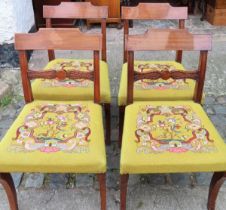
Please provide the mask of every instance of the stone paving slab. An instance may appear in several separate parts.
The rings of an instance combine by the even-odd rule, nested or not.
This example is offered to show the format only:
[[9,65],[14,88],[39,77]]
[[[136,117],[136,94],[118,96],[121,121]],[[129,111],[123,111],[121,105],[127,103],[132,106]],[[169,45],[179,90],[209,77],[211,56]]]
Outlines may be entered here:
[[[208,191],[208,187],[199,187],[193,188],[169,186],[143,185],[137,185],[133,187],[129,187],[128,191],[127,208],[129,210],[145,210],[149,209],[158,210],[205,210],[207,201]],[[22,210],[76,210],[100,210],[99,195],[99,191],[92,188],[77,188],[67,190],[61,189],[55,190],[37,189],[19,190],[18,193],[19,209]],[[107,202],[108,210],[114,210],[119,209],[119,191],[111,189],[107,191]],[[225,192],[226,194],[226,188],[222,188],[218,198],[216,210],[225,210],[226,202]],[[0,210],[7,210],[9,209],[7,200],[4,191],[0,189],[0,195],[1,199],[0,206]]]
[[0,101],[2,99],[9,94],[10,90],[10,86],[4,82],[5,81],[0,80]]

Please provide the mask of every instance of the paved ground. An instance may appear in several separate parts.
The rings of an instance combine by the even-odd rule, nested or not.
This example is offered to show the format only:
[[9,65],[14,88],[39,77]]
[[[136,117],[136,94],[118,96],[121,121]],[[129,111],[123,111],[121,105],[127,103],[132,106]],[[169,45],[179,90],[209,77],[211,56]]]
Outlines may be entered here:
[[[79,209],[99,209],[99,198],[98,185],[95,176],[91,175],[46,174],[26,174],[18,173],[13,175],[14,180],[18,190],[20,210],[41,209]],[[211,177],[211,173],[196,173],[192,174],[142,175],[135,175],[130,177],[129,184],[128,209],[193,209],[198,210],[205,209],[209,182]],[[186,24],[190,31],[197,33],[209,33],[213,34],[213,50],[209,56],[208,66],[205,89],[206,98],[204,107],[224,139],[226,140],[226,84],[223,79],[226,78],[226,72],[224,68],[226,53],[226,27],[214,27],[205,22],[200,22],[197,16],[191,16],[189,21]],[[109,209],[118,209],[119,199],[118,185],[119,175],[119,151],[116,144],[118,128],[117,119],[117,103],[116,99],[122,63],[122,31],[114,28],[107,29],[108,37],[108,62],[110,69],[110,75],[113,100],[112,106],[113,110],[112,123],[112,140],[114,141],[111,146],[107,148],[108,160],[108,175],[107,179],[108,193],[108,203]],[[20,72],[16,69],[2,69],[0,72],[0,80],[7,84],[10,88],[9,93],[11,103],[5,107],[0,109],[0,140],[11,124],[24,104],[22,97],[22,92],[20,80]],[[135,23],[131,33],[141,33],[145,31],[144,29],[150,27],[176,27],[175,21],[161,21],[147,22],[141,23]],[[169,52],[165,53],[146,53],[138,54],[137,58],[153,60],[167,59],[174,59],[174,52]],[[30,64],[31,68],[41,68],[47,63],[47,54],[44,52],[34,52]],[[185,53],[184,58],[184,65],[188,68],[194,68],[197,60],[197,53]],[[74,57],[85,58],[92,55],[87,53],[63,52],[57,52],[58,57],[76,58]],[[218,205],[218,209],[226,209],[226,188],[222,188],[222,192],[219,197]],[[7,201],[2,190],[0,190],[0,209],[7,210]],[[93,28],[90,32],[100,30],[97,28]]]

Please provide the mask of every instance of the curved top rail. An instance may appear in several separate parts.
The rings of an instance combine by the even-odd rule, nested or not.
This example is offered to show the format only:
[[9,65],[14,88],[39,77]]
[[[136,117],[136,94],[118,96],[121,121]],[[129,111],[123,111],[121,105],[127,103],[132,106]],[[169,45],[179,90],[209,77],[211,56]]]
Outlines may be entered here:
[[184,20],[188,18],[188,11],[187,7],[173,7],[168,3],[140,3],[135,7],[127,7],[123,6],[122,9],[122,19],[136,20],[153,20],[151,19],[160,20],[170,19],[177,20],[184,19]]
[[211,50],[212,46],[212,39],[211,35],[203,34],[192,34],[187,31],[189,30],[183,29],[149,29],[145,34],[139,35],[127,35],[127,47],[128,51],[153,51],[174,50],[197,51],[206,51]]
[[18,50],[45,50],[49,49],[54,50],[88,50],[97,51],[101,50],[102,46],[102,35],[100,34],[90,34],[82,33],[79,29],[75,28],[65,29],[67,28],[43,28],[38,31],[39,32],[33,33],[29,33],[15,34],[15,49]]
[[108,16],[108,7],[106,6],[95,6],[93,5],[89,2],[61,2],[61,4],[54,6],[44,6],[43,9],[43,17],[46,18],[62,18],[75,19],[77,18],[82,19],[86,19],[107,18]]

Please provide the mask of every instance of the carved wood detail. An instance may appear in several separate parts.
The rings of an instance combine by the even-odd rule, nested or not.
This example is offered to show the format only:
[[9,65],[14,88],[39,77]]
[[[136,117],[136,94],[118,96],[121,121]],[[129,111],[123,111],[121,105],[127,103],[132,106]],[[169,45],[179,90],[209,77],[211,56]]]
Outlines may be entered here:
[[198,80],[198,78],[199,74],[197,70],[195,71],[186,71],[175,70],[171,71],[152,71],[143,73],[141,72],[134,72],[134,81],[145,79],[149,79],[156,80],[162,78],[160,79],[166,80],[171,79],[169,78],[176,79],[189,79]]

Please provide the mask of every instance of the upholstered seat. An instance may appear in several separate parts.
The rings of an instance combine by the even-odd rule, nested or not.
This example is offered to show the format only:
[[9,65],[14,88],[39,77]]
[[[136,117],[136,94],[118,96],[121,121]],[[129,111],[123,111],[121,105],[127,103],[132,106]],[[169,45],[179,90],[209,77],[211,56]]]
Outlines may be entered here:
[[5,136],[0,143],[0,172],[44,172],[59,173],[63,172],[96,173],[105,173],[106,169],[106,161],[104,137],[101,106],[88,101],[84,102],[70,101],[58,102],[60,101],[33,101],[25,106]]
[[[66,80],[60,81],[56,79],[52,80],[42,79],[36,79],[32,84],[32,88],[34,99],[43,100],[93,100],[93,82],[89,80],[81,79],[83,80],[72,80],[68,79]],[[44,70],[61,70],[63,69],[67,71],[74,70],[87,71],[93,71],[93,60],[63,59],[56,59],[48,63]],[[101,99],[101,103],[110,103],[111,101],[110,83],[109,79],[108,66],[106,62],[100,60],[100,85]]]
[[[182,80],[176,80],[172,79],[166,80],[159,79],[157,80],[140,80],[134,83],[134,101],[145,101],[150,100],[154,101],[159,100],[192,100],[194,93],[195,81],[190,79]],[[183,65],[177,62],[173,61],[134,61],[134,70],[140,72],[145,72],[155,70],[184,70]],[[120,84],[118,98],[118,106],[125,106],[127,97],[127,63],[125,63],[122,68],[122,71]]]
[[222,171],[226,171],[226,145],[209,119],[202,107],[198,104],[194,102],[174,101],[166,101],[152,102],[136,102],[126,107],[124,128],[121,155],[120,174],[153,173],[193,172]]

